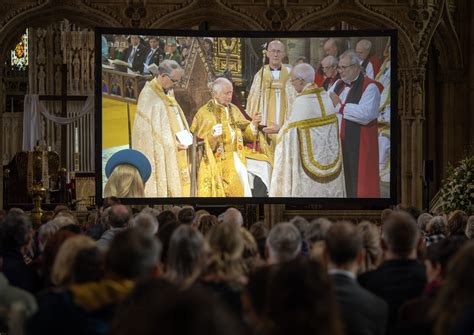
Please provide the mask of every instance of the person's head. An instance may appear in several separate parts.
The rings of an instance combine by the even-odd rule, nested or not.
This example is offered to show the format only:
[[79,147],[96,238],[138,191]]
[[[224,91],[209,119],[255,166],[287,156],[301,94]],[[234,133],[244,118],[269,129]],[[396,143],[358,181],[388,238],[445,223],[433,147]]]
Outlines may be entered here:
[[109,212],[108,219],[110,224],[112,228],[123,228],[127,227],[131,218],[131,213],[130,209],[126,206],[122,205],[115,205],[113,206],[112,206]]
[[434,329],[434,335],[452,334],[456,323],[465,313],[467,309],[473,306],[474,302],[474,243],[469,242],[465,245],[454,256],[448,264],[445,279],[437,295],[432,309],[430,314],[432,320],[435,320]]
[[62,205],[58,205],[54,208],[53,215],[53,219],[61,213],[65,212],[72,215],[71,211],[68,206]]
[[60,229],[58,227],[54,222],[50,221],[40,226],[38,230],[38,239],[40,251],[43,251],[46,244],[49,239],[52,236]]
[[209,233],[212,228],[213,227],[219,223],[216,216],[208,214],[205,214],[200,217],[197,224],[197,228],[205,237]]
[[466,227],[466,231],[465,232],[466,236],[470,239],[474,239],[474,215],[471,215],[468,219]]
[[159,46],[159,38],[154,36],[149,39],[149,44],[151,49],[157,49]]
[[324,74],[326,78],[332,78],[336,77],[337,73],[338,60],[336,56],[329,55],[324,58],[321,62],[321,67]]
[[382,210],[381,217],[381,223],[383,224],[390,215],[392,214],[393,210],[389,208],[384,208],[386,209]]
[[447,226],[448,234],[448,236],[457,235],[465,235],[465,231],[467,223],[468,217],[466,213],[464,211],[460,210],[456,210],[449,215]]
[[215,80],[212,85],[212,95],[215,100],[220,104],[226,106],[227,106],[231,103],[232,99],[233,91],[233,85],[227,78],[221,77]]
[[290,72],[290,77],[291,83],[297,92],[301,93],[306,85],[314,82],[315,72],[312,66],[306,63],[296,65]]
[[295,226],[290,223],[279,223],[272,228],[268,236],[266,245],[268,249],[268,262],[271,264],[286,262],[297,257],[301,251],[302,243],[301,235]]
[[356,45],[356,46],[355,50],[359,58],[363,61],[369,56],[372,47],[372,43],[369,40],[365,39],[361,39]]
[[382,249],[380,243],[380,230],[374,223],[367,221],[363,221],[357,225],[357,229],[360,233],[362,238],[363,244],[363,248],[365,251],[365,258],[359,269],[359,274],[368,271],[373,270],[377,268],[382,258]]
[[65,212],[61,212],[56,215],[56,217],[51,221],[60,229],[66,226],[77,224],[77,222],[73,215],[71,213]]
[[262,266],[249,273],[248,282],[241,296],[243,310],[245,314],[245,318],[253,329],[261,329],[264,322],[264,314],[266,307],[269,293],[268,286],[271,281],[272,276],[277,268],[274,266]]
[[171,283],[162,279],[152,279],[139,284],[119,307],[111,327],[111,334],[120,335],[132,334],[137,335],[152,335],[158,333],[162,335],[219,335],[223,334],[234,335],[243,334],[239,322],[215,296],[198,287],[182,290]]
[[75,260],[72,267],[71,274],[71,281],[74,283],[84,283],[94,281],[99,281],[104,275],[104,255],[96,245],[91,247],[90,247],[79,250],[76,255]]
[[337,68],[341,78],[344,82],[349,83],[353,82],[359,75],[361,71],[360,59],[357,55],[353,50],[346,50],[339,58],[339,62]]
[[221,276],[227,280],[239,282],[244,274],[244,269],[242,261],[242,257],[244,249],[244,241],[240,230],[240,226],[233,224],[218,224],[213,227],[206,238],[210,248],[210,254],[207,261],[205,275],[213,274]]
[[105,258],[106,274],[116,278],[130,279],[135,280],[156,274],[159,270],[160,260],[162,248],[160,243],[156,238],[148,236],[133,228],[118,232],[111,243]]
[[362,253],[363,243],[362,236],[354,224],[346,221],[340,221],[332,225],[329,229],[326,235],[326,247],[325,249],[326,257],[329,262],[330,267],[343,269],[356,272],[359,265],[363,260],[363,251]]
[[228,209],[225,212],[220,215],[219,216],[219,220],[224,224],[235,224],[241,226],[243,225],[243,217],[241,213],[238,209],[232,207]]
[[241,227],[241,232],[244,243],[244,250],[242,255],[246,270],[247,273],[255,269],[255,268],[264,264],[263,259],[260,258],[257,242],[249,231],[243,227]]
[[42,255],[42,270],[43,276],[45,280],[48,284],[51,284],[51,271],[59,250],[63,243],[68,239],[78,235],[70,231],[58,231],[50,237],[45,245]]
[[195,216],[195,211],[193,207],[188,206],[181,209],[181,210],[178,214],[178,221],[182,224],[191,225],[194,220]]
[[275,271],[268,283],[268,291],[265,311],[263,316],[264,320],[264,333],[273,335],[294,334],[328,334],[337,335],[341,334],[341,329],[336,300],[333,287],[325,269],[320,263],[302,258],[298,258],[280,265]]
[[140,41],[140,39],[138,35],[131,35],[130,37],[130,41],[131,45],[135,47],[139,45]]
[[447,225],[446,218],[443,216],[433,216],[429,221],[426,226],[426,232],[428,236],[437,235],[443,234],[444,236],[446,233],[446,229]]
[[131,221],[131,226],[141,231],[145,234],[150,236],[154,236],[158,231],[158,222],[156,217],[151,214],[142,212],[135,216]]
[[339,53],[338,47],[337,44],[336,39],[332,38],[330,38],[324,43],[323,48],[324,51],[327,56],[332,56],[337,57]]
[[267,55],[269,60],[269,64],[271,68],[277,68],[281,66],[282,65],[282,61],[285,55],[285,49],[284,45],[281,41],[277,40],[270,41],[267,47]]
[[296,60],[295,65],[305,63],[307,63],[307,58],[303,56],[299,57]]
[[180,65],[176,61],[172,60],[163,60],[158,67],[158,75],[157,80],[164,90],[170,90],[179,84],[184,73]]
[[113,196],[121,198],[137,198],[144,197],[144,183],[137,168],[129,164],[120,164],[114,168],[109,178],[108,179],[104,189],[104,195],[107,197]]
[[177,221],[177,217],[174,212],[173,212],[170,210],[164,210],[157,217],[159,225],[160,228],[164,226],[167,223],[173,221]]
[[405,212],[400,211],[391,214],[385,222],[383,226],[382,243],[382,247],[389,253],[392,258],[406,259],[407,258],[416,258],[416,250],[420,237],[417,225],[415,219]]
[[318,218],[311,221],[308,225],[306,231],[305,238],[307,242],[310,249],[316,242],[325,240],[327,232],[333,223],[333,222],[326,218]]
[[196,229],[188,225],[181,225],[172,234],[169,247],[167,260],[166,277],[176,285],[187,287],[193,283],[199,276],[204,266],[206,248],[205,247],[205,240],[202,234]]
[[63,243],[59,249],[53,265],[51,276],[52,283],[57,286],[66,285],[72,284],[72,271],[76,257],[79,251],[87,248],[91,248],[96,246],[95,241],[89,237],[84,235],[77,235],[68,239]]
[[8,213],[3,223],[0,227],[0,235],[1,241],[0,246],[4,249],[12,249],[19,250],[29,245],[32,238],[32,232],[33,232],[31,220],[27,216],[23,214],[12,214]]
[[261,221],[254,223],[249,229],[249,231],[252,235],[257,243],[259,253],[260,257],[262,260],[266,258],[265,253],[266,244],[266,240],[268,236],[269,231],[267,227],[263,221]]
[[425,264],[426,273],[428,282],[431,282],[435,280],[443,280],[446,274],[447,267],[450,260],[457,252],[467,241],[464,237],[460,236],[453,236],[453,237],[441,240],[428,246],[426,255]]
[[167,260],[170,242],[171,241],[171,237],[174,232],[180,225],[177,221],[168,221],[168,222],[162,225],[161,223],[159,226],[158,237],[161,242],[163,249],[162,248],[161,259],[163,264],[167,264]]
[[307,229],[308,229],[309,225],[309,224],[308,220],[301,216],[295,216],[288,222],[294,225],[298,230],[299,231],[302,238],[303,239],[305,238]]
[[427,230],[427,226],[428,222],[434,217],[431,214],[427,213],[424,213],[420,214],[417,220],[418,229],[423,233],[426,234]]

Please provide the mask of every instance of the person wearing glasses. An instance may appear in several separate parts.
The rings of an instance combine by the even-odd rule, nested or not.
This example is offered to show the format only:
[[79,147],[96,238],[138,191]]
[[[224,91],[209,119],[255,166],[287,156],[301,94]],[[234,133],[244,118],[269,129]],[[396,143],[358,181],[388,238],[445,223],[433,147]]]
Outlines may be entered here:
[[332,84],[337,80],[341,77],[340,76],[337,70],[338,62],[338,61],[337,57],[330,55],[326,57],[321,61],[321,68],[324,74],[324,80],[321,86],[327,91]]
[[270,192],[270,197],[345,197],[345,187],[341,144],[336,113],[331,100],[327,92],[314,84],[315,71],[311,65],[305,63],[294,66],[290,74],[290,80],[298,94],[292,106],[292,110],[287,120],[278,134],[274,160],[274,168],[271,181]]
[[143,153],[150,161],[152,168],[151,175],[145,186],[145,197],[188,197],[190,193],[190,174],[188,161],[187,148],[192,142],[192,136],[189,131],[189,127],[183,112],[174,96],[173,88],[178,85],[183,75],[183,70],[175,60],[164,60],[159,65],[154,79],[146,83],[139,96],[133,129],[132,140],[133,148]]
[[338,69],[341,79],[337,80],[329,89],[329,95],[338,114],[342,144],[345,178],[347,197],[352,198],[380,198],[378,147],[378,125],[377,121],[383,85],[367,77],[362,71],[360,59],[354,50],[348,50],[339,57]]
[[268,136],[272,150],[274,150],[277,130],[283,125],[288,113],[295,98],[296,93],[289,80],[289,74],[291,69],[282,63],[285,53],[285,48],[283,43],[277,40],[273,40],[268,44],[266,53],[269,63],[265,65],[255,74],[251,88],[248,96],[246,110],[248,115],[252,117],[258,113],[262,115],[261,125],[266,126],[265,133],[268,128]]

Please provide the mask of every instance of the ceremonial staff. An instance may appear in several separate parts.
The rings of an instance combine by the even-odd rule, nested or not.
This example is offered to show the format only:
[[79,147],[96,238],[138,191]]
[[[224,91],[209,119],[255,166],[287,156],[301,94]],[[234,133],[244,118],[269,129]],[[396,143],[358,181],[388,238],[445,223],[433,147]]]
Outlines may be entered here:
[[[263,85],[263,81],[265,65],[266,56],[267,52],[266,48],[267,44],[265,44],[265,46],[263,50],[262,51],[263,58],[262,59],[262,69],[260,79],[260,85],[259,89],[260,95],[261,98],[258,99],[257,112],[258,114],[260,111],[261,101],[264,97],[264,93],[262,91]],[[260,131],[258,125],[257,127],[257,134],[254,140],[253,147],[252,151],[255,152],[257,147],[258,144],[259,146],[259,139]]]

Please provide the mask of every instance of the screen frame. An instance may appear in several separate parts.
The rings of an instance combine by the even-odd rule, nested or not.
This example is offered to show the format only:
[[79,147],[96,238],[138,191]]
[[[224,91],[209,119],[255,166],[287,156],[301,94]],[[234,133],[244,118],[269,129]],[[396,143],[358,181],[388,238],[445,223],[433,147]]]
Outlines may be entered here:
[[188,204],[193,205],[223,205],[234,204],[238,205],[253,204],[280,204],[303,205],[315,205],[322,209],[346,208],[357,209],[384,209],[399,202],[398,182],[400,171],[396,167],[400,167],[399,142],[398,93],[398,64],[397,59],[398,35],[397,30],[391,29],[369,30],[294,31],[237,31],[215,30],[175,30],[131,28],[112,28],[96,27],[95,32],[95,102],[94,106],[95,112],[95,157],[96,179],[96,204],[102,204],[104,200],[102,186],[102,97],[101,36],[105,34],[134,35],[178,36],[207,37],[213,37],[272,38],[312,38],[349,37],[389,37],[391,42],[390,60],[391,64],[391,106],[390,125],[391,129],[390,136],[390,198],[327,198],[261,197],[257,198],[251,197],[239,197],[205,198],[195,197],[121,198],[123,204],[136,205]]

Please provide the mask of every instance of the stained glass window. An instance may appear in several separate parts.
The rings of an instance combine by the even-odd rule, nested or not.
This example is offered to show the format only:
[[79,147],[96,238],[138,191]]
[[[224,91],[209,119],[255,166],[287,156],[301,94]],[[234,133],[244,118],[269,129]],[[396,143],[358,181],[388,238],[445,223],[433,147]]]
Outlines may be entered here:
[[23,34],[13,50],[11,50],[11,66],[19,70],[26,70],[28,65],[28,30],[25,30],[27,31]]

